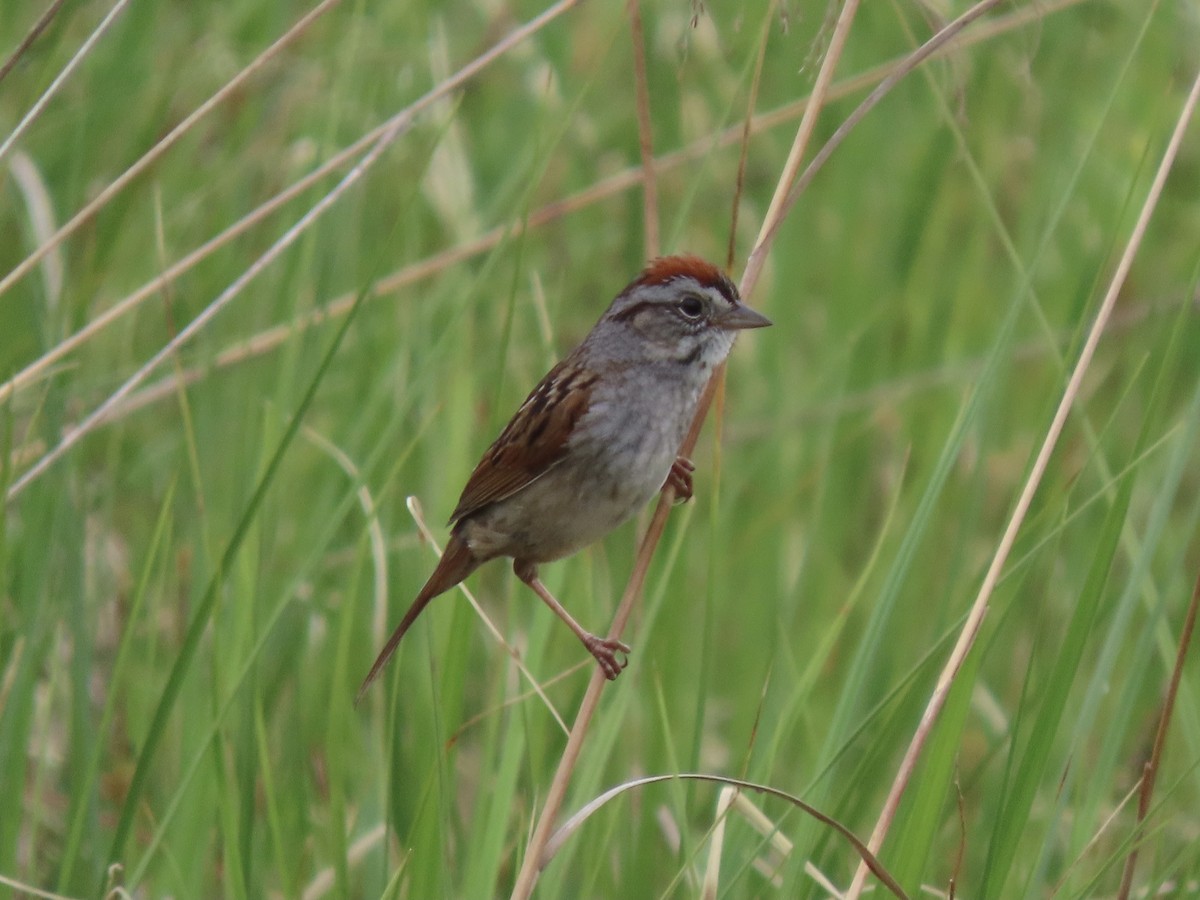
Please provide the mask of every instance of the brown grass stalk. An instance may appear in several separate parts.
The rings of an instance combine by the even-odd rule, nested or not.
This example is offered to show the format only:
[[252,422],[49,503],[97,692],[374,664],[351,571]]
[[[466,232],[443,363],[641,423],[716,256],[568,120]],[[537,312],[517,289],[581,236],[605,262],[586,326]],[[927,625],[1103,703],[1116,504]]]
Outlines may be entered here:
[[730,223],[725,263],[724,267],[726,272],[732,272],[736,259],[737,236],[740,206],[749,154],[749,146],[755,120],[754,111],[756,107],[761,83],[761,77],[765,61],[766,49],[777,4],[772,0],[763,17],[756,60],[746,106],[746,114],[743,121],[739,143],[739,157],[737,165],[731,208]]
[[630,22],[630,34],[632,43],[637,117],[643,193],[643,220],[645,255],[647,259],[657,257],[661,251],[660,229],[650,101],[645,56],[644,33],[639,0],[628,0],[627,9]]
[[[544,862],[543,856],[606,681],[598,667],[593,673],[528,845],[511,895],[514,900],[528,900]],[[858,0],[849,0],[843,8],[800,124],[782,175],[760,233],[760,240],[772,233],[783,202],[791,186],[815,124],[815,118],[824,104],[841,51],[858,5]],[[619,639],[641,593],[646,573],[663,532],[674,497],[674,490],[669,485],[664,488],[638,552],[633,569],[614,618],[608,637]],[[701,399],[692,424],[679,452],[683,456],[691,456],[713,398],[723,381],[726,366],[721,365],[714,373]],[[741,284],[743,297],[751,295],[761,264],[757,270],[746,269]],[[765,258],[766,247],[756,247],[760,260]]]
[[[1136,830],[1140,831],[1149,812],[1158,773],[1160,769],[1168,728],[1174,712],[1178,691],[1194,630],[1200,599],[1200,576],[1198,574],[1180,635],[1176,659],[1168,685],[1150,757],[1145,763],[1139,793]],[[1128,900],[1139,853],[1139,841],[1135,840],[1126,861],[1118,894],[1118,900]]]
[[41,34],[47,27],[64,4],[66,0],[55,0],[46,8],[18,45],[0,67],[0,81],[1,83],[20,59],[36,41]]
[[[1139,248],[1200,96],[1200,78],[1199,74],[1192,86],[1126,245],[1034,463],[955,646],[940,676],[895,777],[868,844],[873,853],[878,853],[894,819],[901,799],[956,677],[979,632],[993,592],[1071,410],[1102,334],[1111,316],[1116,300]],[[847,900],[857,900],[865,883],[866,869],[860,865],[846,895]]]

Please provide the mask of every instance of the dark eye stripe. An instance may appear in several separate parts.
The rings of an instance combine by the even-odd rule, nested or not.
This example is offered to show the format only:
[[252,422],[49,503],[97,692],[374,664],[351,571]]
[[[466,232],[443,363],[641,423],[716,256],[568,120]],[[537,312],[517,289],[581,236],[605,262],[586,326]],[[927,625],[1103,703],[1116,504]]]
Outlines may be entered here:
[[661,306],[662,302],[648,301],[642,301],[616,313],[611,317],[615,321],[623,321],[633,319],[644,310],[648,309],[655,306]]
[[609,313],[609,318],[613,321],[625,321],[632,320],[645,310],[655,307],[680,311],[680,304],[690,296],[701,303],[701,310],[697,315],[693,316],[684,315],[686,321],[695,322],[702,318],[704,310],[703,298],[698,295],[690,294],[675,300],[663,298],[652,300],[643,300],[614,313]]

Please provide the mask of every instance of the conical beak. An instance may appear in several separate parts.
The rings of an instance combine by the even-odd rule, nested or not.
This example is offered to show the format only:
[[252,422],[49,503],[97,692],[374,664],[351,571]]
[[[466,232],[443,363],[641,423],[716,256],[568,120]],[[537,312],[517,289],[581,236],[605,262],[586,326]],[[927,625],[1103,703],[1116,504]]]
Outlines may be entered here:
[[728,311],[713,320],[713,324],[720,328],[727,330],[737,330],[766,327],[773,324],[770,319],[751,308],[742,304],[738,304]]

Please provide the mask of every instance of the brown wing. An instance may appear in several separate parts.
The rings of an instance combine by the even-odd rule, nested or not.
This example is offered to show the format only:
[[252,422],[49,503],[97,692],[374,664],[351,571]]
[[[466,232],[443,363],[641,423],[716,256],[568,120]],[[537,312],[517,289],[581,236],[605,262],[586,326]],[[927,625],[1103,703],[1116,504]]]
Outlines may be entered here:
[[568,439],[576,423],[586,410],[596,375],[581,369],[569,357],[555,366],[533,390],[497,439],[485,453],[469,479],[450,519],[450,525],[490,504],[512,496],[543,475],[564,457]]

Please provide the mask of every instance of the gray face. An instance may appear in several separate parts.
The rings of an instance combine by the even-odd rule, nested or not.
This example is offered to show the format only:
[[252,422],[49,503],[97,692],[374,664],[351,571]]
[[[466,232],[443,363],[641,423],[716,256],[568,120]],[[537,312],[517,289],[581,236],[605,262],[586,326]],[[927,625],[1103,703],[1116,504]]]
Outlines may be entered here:
[[732,346],[734,333],[727,322],[737,309],[745,309],[736,299],[736,292],[730,284],[706,284],[690,276],[678,276],[662,283],[636,284],[618,296],[601,321],[601,326],[616,332],[635,333],[643,355],[659,360],[710,367],[724,359]]

